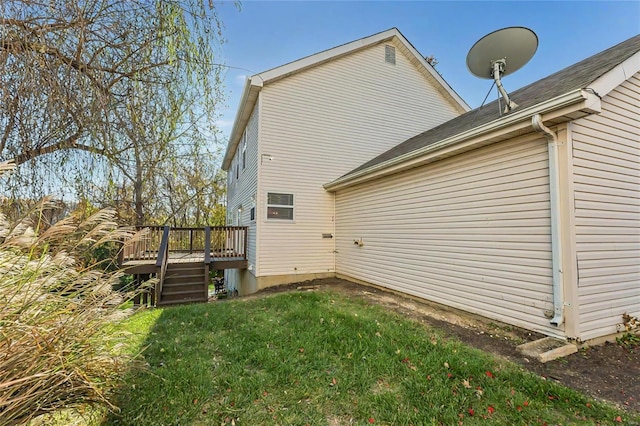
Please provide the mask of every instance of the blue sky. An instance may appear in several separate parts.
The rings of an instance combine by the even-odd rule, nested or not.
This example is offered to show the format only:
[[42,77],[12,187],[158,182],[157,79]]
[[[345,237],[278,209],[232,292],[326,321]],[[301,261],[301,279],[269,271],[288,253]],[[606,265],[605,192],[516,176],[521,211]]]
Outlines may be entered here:
[[[396,26],[419,52],[425,56],[434,55],[439,62],[436,68],[444,78],[472,108],[480,106],[491,85],[491,81],[479,79],[470,74],[466,67],[466,55],[471,46],[485,34],[509,26],[525,26],[536,32],[539,39],[538,51],[531,61],[517,72],[504,78],[503,83],[507,91],[512,91],[640,33],[640,0],[634,1],[568,1],[564,2],[542,1],[533,2],[519,1],[486,2],[438,1],[291,1],[285,2],[263,1],[243,1],[239,8],[230,0],[215,4],[225,28],[223,34],[227,41],[221,48],[221,61],[229,66],[225,75],[225,91],[227,98],[218,123],[226,139],[231,129],[246,75],[251,75],[295,60]],[[488,100],[496,99],[495,88]]]

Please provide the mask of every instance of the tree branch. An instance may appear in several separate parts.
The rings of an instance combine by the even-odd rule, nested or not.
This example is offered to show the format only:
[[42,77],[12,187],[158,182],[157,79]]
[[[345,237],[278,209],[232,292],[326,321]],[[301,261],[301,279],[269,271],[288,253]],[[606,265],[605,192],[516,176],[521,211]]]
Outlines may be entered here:
[[88,145],[76,143],[80,137],[80,133],[76,133],[63,141],[50,145],[29,150],[18,155],[12,160],[18,165],[25,163],[40,156],[53,153],[60,150],[71,149],[76,149],[100,155],[105,155],[105,150]]
[[2,40],[0,43],[0,49],[15,54],[29,51],[42,53],[54,57],[63,63],[78,71],[89,78],[96,87],[103,93],[107,93],[106,88],[88,71],[95,70],[101,71],[94,67],[89,67],[84,63],[68,57],[63,54],[59,49],[42,44],[44,43],[31,42],[20,40]]

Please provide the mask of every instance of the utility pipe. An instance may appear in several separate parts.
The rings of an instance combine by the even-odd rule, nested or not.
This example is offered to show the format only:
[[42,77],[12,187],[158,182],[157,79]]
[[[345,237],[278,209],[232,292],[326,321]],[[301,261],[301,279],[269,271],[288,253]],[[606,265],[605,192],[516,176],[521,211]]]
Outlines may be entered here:
[[562,258],[561,231],[561,222],[559,214],[560,197],[558,146],[557,135],[543,124],[541,114],[536,114],[532,116],[532,126],[535,131],[545,136],[548,142],[549,172],[550,199],[552,260],[552,278],[554,315],[550,322],[552,325],[559,326],[564,322],[564,306]]

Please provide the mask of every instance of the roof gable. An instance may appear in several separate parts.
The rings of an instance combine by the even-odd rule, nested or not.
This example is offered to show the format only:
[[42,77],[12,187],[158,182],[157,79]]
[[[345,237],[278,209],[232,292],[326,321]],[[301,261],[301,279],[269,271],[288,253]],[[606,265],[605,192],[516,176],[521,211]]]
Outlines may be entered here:
[[308,69],[342,57],[378,44],[391,42],[405,54],[414,66],[419,69],[434,86],[461,114],[471,109],[466,103],[396,28],[388,30],[323,51],[257,74],[247,78],[226,150],[222,165],[223,170],[228,170],[235,151],[251,114],[257,102],[259,92],[264,86],[294,74],[301,73]]
[[[443,140],[468,131],[494,121],[507,120],[515,113],[580,89],[592,90],[600,99],[640,69],[640,34],[617,45],[561,70],[549,76],[515,91],[509,95],[520,107],[509,113],[501,116],[497,100],[486,105],[468,112],[438,126],[413,137],[367,162],[336,180],[335,182],[343,182],[353,175],[362,175],[367,169],[381,167],[386,163]],[[598,93],[597,88],[603,91]]]

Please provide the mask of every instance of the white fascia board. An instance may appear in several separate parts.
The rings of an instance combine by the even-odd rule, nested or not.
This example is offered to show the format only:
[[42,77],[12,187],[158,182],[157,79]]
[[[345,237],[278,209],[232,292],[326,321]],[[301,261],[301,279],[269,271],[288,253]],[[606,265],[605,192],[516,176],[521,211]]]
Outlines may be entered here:
[[594,90],[600,97],[604,97],[617,87],[640,71],[640,51],[639,51],[597,79],[589,85],[589,88]]
[[601,108],[600,97],[582,89],[578,89],[573,91],[525,109],[521,110],[480,126],[442,140],[419,149],[399,156],[382,163],[377,164],[323,185],[326,190],[332,192],[414,167],[425,162],[431,157],[438,156],[445,148],[453,148],[473,139],[478,143],[482,143],[482,136],[492,133],[492,137],[508,133],[519,127],[527,127],[531,125],[531,117],[536,114],[546,114],[563,109],[562,115],[570,113],[566,107],[575,106],[569,110],[581,110],[591,113],[599,113]]
[[357,40],[311,55],[289,63],[258,74],[254,76],[260,78],[264,84],[283,78],[306,69],[337,58],[342,56],[384,41],[389,40],[400,35],[399,31],[395,27],[388,30]]
[[256,83],[255,75],[246,79],[241,98],[235,117],[234,122],[225,153],[222,164],[222,169],[226,172],[229,168],[236,149],[254,106],[257,98],[257,93],[262,88],[262,83]]

